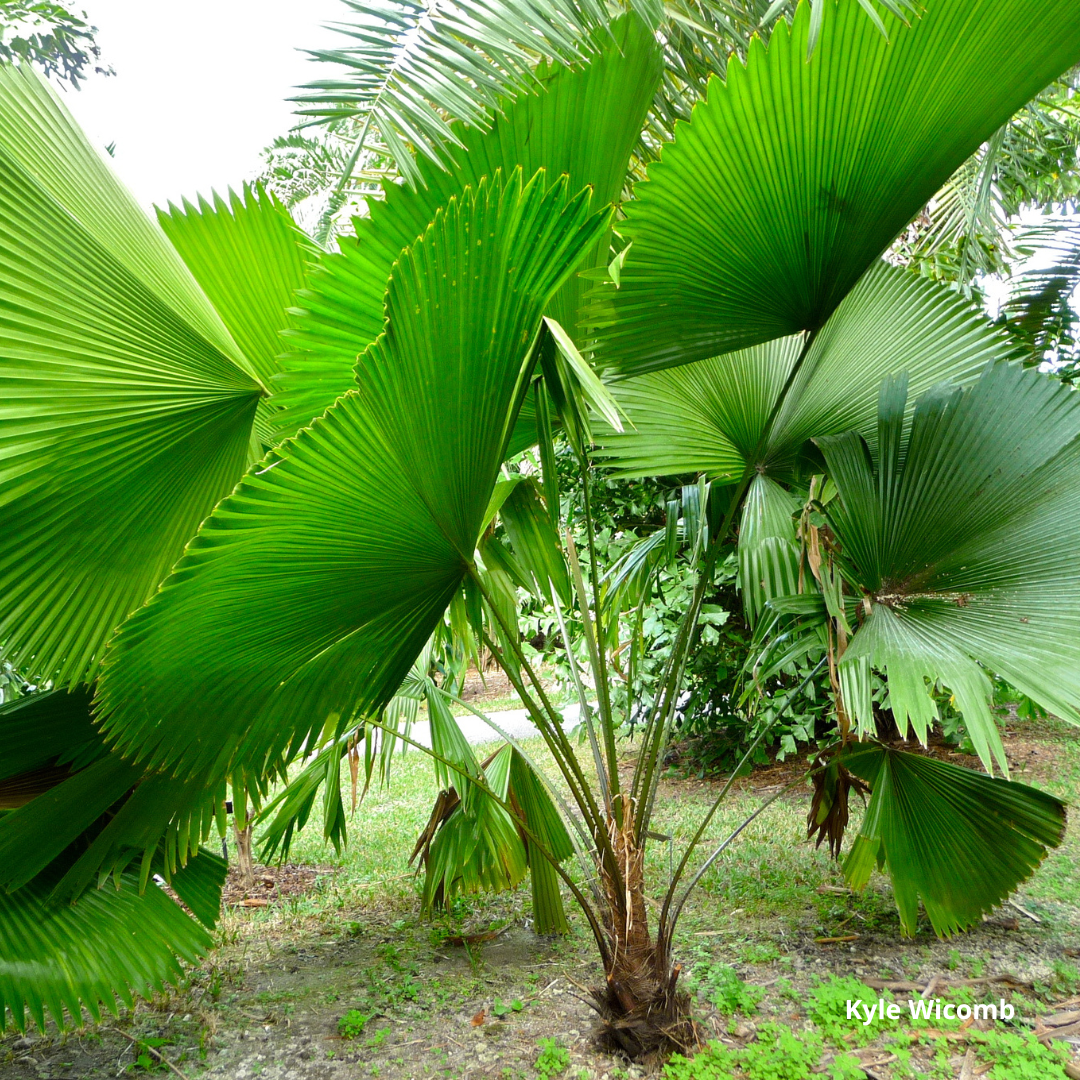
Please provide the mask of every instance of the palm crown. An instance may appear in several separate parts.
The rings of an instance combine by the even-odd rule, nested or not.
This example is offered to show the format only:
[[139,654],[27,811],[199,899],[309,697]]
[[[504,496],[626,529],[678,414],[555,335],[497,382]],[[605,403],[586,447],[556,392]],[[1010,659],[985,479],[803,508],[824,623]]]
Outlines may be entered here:
[[[728,66],[624,200],[673,87],[671,40],[633,10],[616,18],[568,6],[557,17],[595,24],[589,46],[534,65],[521,45],[496,57],[505,76],[460,128],[433,113],[421,129],[381,98],[365,114],[387,142],[415,129],[409,165],[336,252],[321,252],[264,192],[183,206],[146,221],[42,81],[24,69],[0,69],[0,247],[1,504],[0,642],[22,669],[58,688],[0,711],[0,784],[14,790],[34,769],[57,768],[48,785],[0,817],[0,931],[4,956],[30,962],[30,976],[0,978],[0,1003],[23,1021],[154,986],[209,940],[147,881],[161,873],[203,922],[213,923],[222,866],[199,846],[224,806],[225,784],[257,793],[320,740],[387,726],[385,711],[448,608],[502,659],[557,764],[573,807],[529,816],[508,785],[542,803],[544,786],[521,754],[481,767],[452,736],[435,753],[463,788],[462,813],[491,832],[513,823],[535,860],[547,859],[587,913],[609,976],[598,1002],[627,1050],[649,1043],[631,1021],[658,999],[679,1014],[670,949],[687,852],[652,940],[644,916],[641,862],[686,654],[718,554],[736,526],[745,605],[765,644],[775,626],[830,668],[841,745],[819,778],[819,827],[856,774],[875,796],[848,864],[853,881],[864,881],[875,858],[891,870],[904,925],[912,929],[919,896],[939,933],[964,927],[1029,874],[1063,829],[1059,803],[1007,780],[952,773],[853,739],[873,734],[872,673],[885,677],[896,722],[923,737],[934,712],[927,683],[950,687],[987,765],[1005,760],[988,706],[987,667],[1064,716],[1080,720],[1080,578],[1060,535],[1080,499],[1077,408],[1069,389],[1015,365],[1011,343],[947,289],[880,263],[881,254],[931,197],[1007,119],[1080,58],[1080,10],[1065,0],[934,0],[916,17],[858,0],[815,0]],[[593,435],[601,458],[630,476],[701,471],[710,508],[696,518],[702,560],[693,600],[641,738],[638,771],[624,788],[617,767],[607,654],[616,617],[600,600],[596,556],[559,539],[552,484],[499,486],[506,457],[538,441],[543,460],[558,424],[584,461]],[[585,716],[599,784],[594,790],[518,644],[515,589],[521,585],[581,614],[598,702]],[[89,935],[108,909],[146,920],[130,956],[58,946]],[[1012,859],[949,881],[958,850],[985,851],[988,806],[1017,836]],[[913,791],[937,793],[951,834],[921,832],[901,811]],[[809,474],[827,478],[801,507],[791,487]],[[580,878],[563,869],[570,838],[584,861]],[[428,92],[426,58],[402,84]],[[111,870],[119,891],[92,889]],[[490,537],[499,514],[510,545]],[[44,911],[46,932],[22,933]]]

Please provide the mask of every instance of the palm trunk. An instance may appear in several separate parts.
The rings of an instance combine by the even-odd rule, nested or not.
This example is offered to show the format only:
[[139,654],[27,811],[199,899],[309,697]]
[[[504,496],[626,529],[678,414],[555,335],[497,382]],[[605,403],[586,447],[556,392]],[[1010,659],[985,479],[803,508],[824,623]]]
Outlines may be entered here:
[[[252,852],[252,839],[253,825],[247,814],[246,800],[244,805],[238,804],[234,812],[234,833],[237,857],[237,865],[242,885],[245,892],[250,892],[254,887],[255,882],[253,857]],[[244,821],[245,827],[240,829],[239,821]]]
[[610,831],[622,881],[616,881],[602,869],[601,875],[608,905],[605,920],[611,947],[605,966],[606,984],[593,992],[594,1003],[604,1023],[599,1038],[607,1049],[638,1059],[673,1050],[687,1051],[699,1042],[697,1028],[691,1016],[689,995],[676,989],[681,967],[672,963],[670,951],[652,938],[648,923],[643,871],[644,849],[633,842],[630,813],[622,830],[612,822]]

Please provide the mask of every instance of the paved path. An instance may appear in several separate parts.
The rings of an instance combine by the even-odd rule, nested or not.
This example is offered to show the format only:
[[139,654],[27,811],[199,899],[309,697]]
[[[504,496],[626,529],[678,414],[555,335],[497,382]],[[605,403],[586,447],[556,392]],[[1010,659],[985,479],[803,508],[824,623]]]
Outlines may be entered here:
[[[493,712],[489,714],[492,720],[515,740],[531,738],[537,734],[537,729],[529,718],[527,709],[519,709]],[[481,719],[471,714],[454,717],[469,743],[475,745],[499,740],[497,733]],[[411,737],[425,746],[430,746],[430,723],[425,720],[413,724]],[[580,705],[574,702],[562,708],[565,729],[569,730],[579,723]]]

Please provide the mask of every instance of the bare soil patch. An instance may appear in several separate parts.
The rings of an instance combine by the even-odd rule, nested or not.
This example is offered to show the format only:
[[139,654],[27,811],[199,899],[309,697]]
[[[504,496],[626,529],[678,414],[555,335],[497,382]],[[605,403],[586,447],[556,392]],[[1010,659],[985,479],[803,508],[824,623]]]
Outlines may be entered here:
[[246,889],[235,865],[230,866],[222,895],[223,906],[264,907],[287,898],[302,896],[315,888],[320,877],[337,873],[337,868],[329,866],[307,866],[289,863],[281,865],[256,865],[254,887]]

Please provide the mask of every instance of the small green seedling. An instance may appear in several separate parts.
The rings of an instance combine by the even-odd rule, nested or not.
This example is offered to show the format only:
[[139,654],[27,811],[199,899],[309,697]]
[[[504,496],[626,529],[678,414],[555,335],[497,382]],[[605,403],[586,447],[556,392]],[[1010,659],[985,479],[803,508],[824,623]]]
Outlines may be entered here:
[[544,1080],[549,1080],[564,1073],[569,1066],[569,1051],[552,1038],[543,1038],[538,1041],[539,1051],[534,1067],[538,1076]]
[[362,1013],[358,1010],[352,1009],[338,1020],[338,1033],[343,1039],[350,1040],[358,1038],[362,1034],[365,1024],[371,1019],[370,1015]]

